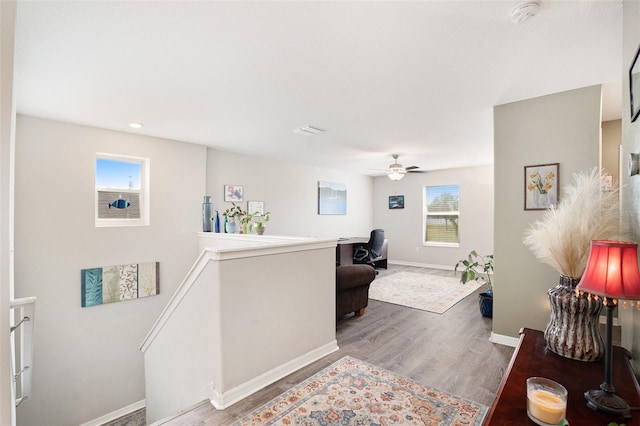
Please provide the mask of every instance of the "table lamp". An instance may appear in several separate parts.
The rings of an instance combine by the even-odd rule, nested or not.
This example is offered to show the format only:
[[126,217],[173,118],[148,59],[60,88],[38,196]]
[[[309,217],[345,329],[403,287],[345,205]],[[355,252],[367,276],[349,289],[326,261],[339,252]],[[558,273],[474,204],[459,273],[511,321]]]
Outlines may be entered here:
[[619,299],[628,300],[640,300],[640,274],[638,268],[637,249],[638,243],[603,240],[593,240],[585,272],[576,289],[576,290],[603,297],[606,311],[605,372],[604,382],[600,385],[600,389],[587,391],[584,395],[589,408],[605,412],[627,418],[631,417],[630,408],[626,401],[615,394],[615,389],[612,383],[612,313]]

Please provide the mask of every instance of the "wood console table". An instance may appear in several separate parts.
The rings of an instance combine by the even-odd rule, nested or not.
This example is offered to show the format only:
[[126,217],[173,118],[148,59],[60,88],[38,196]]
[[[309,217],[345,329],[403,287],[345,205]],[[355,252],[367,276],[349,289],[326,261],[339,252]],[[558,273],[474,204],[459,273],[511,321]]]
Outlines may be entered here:
[[[336,248],[336,261],[337,265],[349,265],[353,264],[353,249],[354,245],[363,244],[367,243],[370,239],[367,237],[353,237],[350,238],[338,240]],[[387,269],[388,240],[385,238],[381,253],[381,259],[374,262],[375,266],[379,268]]]
[[[628,425],[640,425],[640,411],[632,411],[632,419],[625,420],[619,417],[604,413],[594,411],[587,407],[584,397],[584,392],[591,389],[598,389],[604,378],[604,362],[587,362],[577,361],[562,357],[546,349],[543,332],[524,328],[521,332],[520,342],[513,355],[507,372],[503,379],[497,395],[483,425],[504,426],[536,425],[527,417],[526,406],[526,379],[533,376],[545,377],[561,383],[568,391],[567,419],[572,426],[605,426],[611,422],[624,423]],[[613,351],[612,381],[617,394],[624,399],[632,407],[640,407],[640,388],[630,364],[628,352],[623,348],[614,346]]]

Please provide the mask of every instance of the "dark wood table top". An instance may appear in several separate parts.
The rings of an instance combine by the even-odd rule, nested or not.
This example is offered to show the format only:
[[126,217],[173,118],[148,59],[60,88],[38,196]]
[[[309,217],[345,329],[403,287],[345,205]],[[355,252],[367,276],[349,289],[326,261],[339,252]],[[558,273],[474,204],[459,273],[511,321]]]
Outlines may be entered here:
[[[495,400],[483,425],[506,426],[536,425],[526,415],[526,379],[535,376],[547,377],[563,385],[568,390],[567,419],[571,426],[606,426],[611,422],[624,423],[629,426],[640,425],[640,411],[632,411],[632,419],[625,419],[601,412],[594,411],[587,407],[584,397],[584,392],[591,389],[598,389],[605,377],[604,361],[594,362],[583,362],[562,357],[546,349],[543,332],[525,328],[522,332],[520,342],[512,358],[509,368],[504,377]],[[632,407],[640,407],[640,389],[630,364],[628,351],[615,345],[613,349],[612,380],[617,395],[623,398]]]
[[337,241],[337,245],[344,244],[351,244],[366,243],[369,241],[369,237],[350,237],[348,238],[342,238]]

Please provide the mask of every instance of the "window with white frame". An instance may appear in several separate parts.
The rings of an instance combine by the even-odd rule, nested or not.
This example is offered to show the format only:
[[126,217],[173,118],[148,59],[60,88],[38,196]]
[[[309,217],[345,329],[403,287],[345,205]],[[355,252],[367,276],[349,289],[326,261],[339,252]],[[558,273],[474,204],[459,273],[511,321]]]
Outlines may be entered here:
[[95,225],[99,227],[120,226],[140,226],[149,224],[148,194],[149,182],[149,159],[110,154],[98,153],[96,157],[95,182]]
[[428,245],[454,246],[459,246],[459,185],[442,185],[440,186],[428,186],[424,187],[424,201],[423,205],[424,217],[424,227],[423,231],[424,239],[424,243]]

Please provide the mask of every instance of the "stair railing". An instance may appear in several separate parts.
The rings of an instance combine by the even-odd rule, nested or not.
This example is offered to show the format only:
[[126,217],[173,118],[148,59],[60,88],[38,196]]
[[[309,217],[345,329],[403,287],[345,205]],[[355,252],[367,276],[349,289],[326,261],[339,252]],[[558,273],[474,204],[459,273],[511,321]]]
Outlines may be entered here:
[[13,378],[13,393],[16,397],[15,402],[16,407],[29,398],[31,394],[33,355],[34,337],[35,303],[37,297],[26,297],[10,300],[10,307],[13,313],[12,322],[18,321],[11,328],[11,370]]

